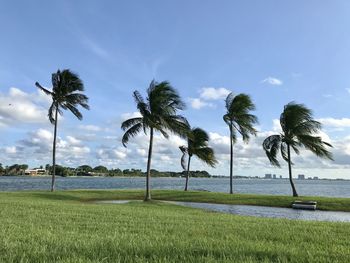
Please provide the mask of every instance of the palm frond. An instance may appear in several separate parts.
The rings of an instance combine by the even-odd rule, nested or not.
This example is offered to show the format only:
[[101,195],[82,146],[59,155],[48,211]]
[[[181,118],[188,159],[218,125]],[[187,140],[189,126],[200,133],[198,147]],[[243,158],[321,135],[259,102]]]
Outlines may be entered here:
[[65,96],[65,102],[76,106],[79,105],[86,109],[89,109],[88,101],[88,97],[84,94],[80,93],[70,93]]
[[225,104],[227,111],[229,111],[231,107],[232,102],[235,96],[233,92],[230,92],[226,98],[225,100]]
[[201,160],[208,164],[209,165],[214,167],[217,162],[212,148],[208,146],[209,137],[207,133],[203,129],[199,128],[193,128],[188,131],[187,136],[187,147],[185,148],[187,153],[191,156],[195,155],[196,156]]
[[122,138],[122,143],[125,148],[127,143],[128,143],[129,139],[137,135],[142,129],[142,124],[140,123],[138,123],[128,129],[124,134]]
[[328,151],[326,147],[332,147],[332,145],[326,142],[322,141],[322,138],[318,136],[306,135],[300,135],[299,134],[298,139],[303,146],[307,149],[314,153],[316,156],[327,159],[333,160],[332,153]]
[[331,144],[324,142],[319,136],[315,136],[321,129],[321,123],[313,119],[312,111],[302,104],[298,104],[294,102],[291,102],[284,106],[284,110],[280,116],[280,122],[283,133],[282,134],[282,144],[278,145],[276,137],[274,140],[266,138],[263,145],[269,160],[273,163],[277,162],[275,151],[276,148],[281,147],[281,152],[282,158],[286,161],[288,161],[286,150],[286,145],[289,145],[293,149],[296,154],[300,154],[299,148],[303,146],[315,154],[319,157],[330,159],[332,160],[332,154],[326,147],[332,147]]
[[210,147],[202,147],[197,149],[196,150],[195,155],[202,161],[211,166],[211,167],[215,167],[215,166],[217,163],[217,161],[215,157],[214,150]]
[[230,93],[226,99],[226,103],[227,113],[222,117],[228,126],[236,130],[242,135],[243,141],[248,142],[251,135],[256,136],[257,132],[253,125],[258,124],[258,120],[256,116],[249,112],[255,110],[255,106],[251,99],[249,95],[245,94],[238,94],[237,96],[233,96],[233,93]]
[[136,118],[131,118],[122,122],[121,127],[122,130],[124,131],[133,126],[139,123],[142,123],[143,119],[144,118],[138,117],[134,117]]
[[288,158],[287,145],[285,142],[281,142],[280,147],[281,155],[283,159],[287,162],[288,162]]
[[62,92],[62,93],[67,94],[79,91],[82,92],[84,91],[84,86],[82,81],[77,74],[68,69],[64,69],[58,74],[59,76],[59,87]]
[[263,141],[263,148],[271,164],[276,166],[280,167],[280,165],[277,159],[277,152],[279,151],[281,144],[282,140],[280,135],[272,135],[268,137]]
[[82,121],[83,117],[80,111],[73,105],[71,104],[67,103],[63,105],[70,110],[80,121],[81,119]]
[[189,130],[189,126],[190,126],[186,118],[180,115],[167,115],[163,116],[159,116],[159,121],[162,127],[163,127],[173,133],[178,135],[183,138],[186,138]]
[[35,85],[42,91],[47,95],[51,95],[52,97],[52,92],[43,87],[37,82],[35,82]]
[[55,113],[56,107],[55,103],[52,103],[50,107],[49,106],[48,114],[49,120],[51,124],[54,124],[55,122]]

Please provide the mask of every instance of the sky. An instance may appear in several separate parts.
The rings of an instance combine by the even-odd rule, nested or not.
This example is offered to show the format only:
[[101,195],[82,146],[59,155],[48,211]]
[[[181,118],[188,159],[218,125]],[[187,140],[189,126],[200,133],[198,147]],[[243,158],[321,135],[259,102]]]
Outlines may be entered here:
[[[90,1],[8,1],[0,0],[0,58],[0,163],[7,165],[15,163],[26,163],[33,167],[51,163],[53,128],[46,115],[51,100],[33,85],[36,81],[51,89],[51,74],[60,69],[70,69],[79,75],[85,86],[85,94],[89,97],[90,111],[82,109],[84,119],[80,122],[69,112],[64,112],[58,123],[57,163],[74,167],[84,164],[93,166],[104,165],[110,168],[131,168],[146,169],[148,136],[142,133],[130,141],[126,149],[121,143],[122,131],[120,127],[122,121],[138,113],[131,93],[138,89],[144,96],[150,82],[168,80],[177,90],[188,106],[181,114],[186,116],[192,127],[200,127],[207,131],[219,162],[216,168],[207,167],[195,159],[192,164],[192,170],[207,170],[214,175],[229,175],[229,131],[222,118],[225,111],[224,100],[229,92],[250,94],[256,106],[255,114],[259,118],[258,135],[247,144],[239,140],[234,148],[234,175],[263,176],[267,172],[287,177],[287,165],[277,168],[270,165],[260,144],[269,135],[280,132],[279,117],[284,105],[292,101],[304,104],[312,110],[315,118],[323,124],[322,138],[333,145],[334,161],[322,160],[305,151],[293,156],[295,177],[298,173],[325,178],[350,178],[350,118],[349,113],[350,91],[350,2],[346,0],[302,1],[253,1],[209,0]],[[181,153],[178,147],[187,142],[175,135],[168,140],[156,133],[152,169],[181,171],[180,161]]]

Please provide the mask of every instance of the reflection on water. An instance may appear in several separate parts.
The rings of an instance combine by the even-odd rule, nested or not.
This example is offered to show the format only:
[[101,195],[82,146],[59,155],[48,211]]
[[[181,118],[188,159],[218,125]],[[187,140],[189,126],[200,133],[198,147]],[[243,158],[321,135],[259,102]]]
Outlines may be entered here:
[[[57,177],[57,189],[144,189],[145,185],[145,178],[132,178],[124,177],[120,178],[100,177],[66,177],[68,178]],[[319,196],[350,197],[350,181],[320,180],[295,180],[296,187],[300,195]],[[234,179],[234,191],[238,193],[268,194],[285,195],[292,194],[288,179],[265,180],[267,179]],[[50,189],[50,185],[51,181],[50,177],[20,177],[0,176],[0,191],[33,190],[45,190]],[[229,178],[191,178],[189,186],[190,190],[200,189],[218,192],[229,192]],[[183,189],[185,182],[185,178],[151,178],[151,185],[153,189]]]

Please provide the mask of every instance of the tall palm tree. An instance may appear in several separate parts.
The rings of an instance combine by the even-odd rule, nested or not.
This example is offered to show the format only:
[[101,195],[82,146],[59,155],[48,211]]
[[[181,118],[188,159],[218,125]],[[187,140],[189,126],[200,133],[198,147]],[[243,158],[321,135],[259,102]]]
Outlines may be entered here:
[[258,123],[258,118],[249,112],[255,110],[255,106],[250,97],[250,96],[242,93],[235,96],[232,92],[227,96],[225,101],[227,113],[223,117],[223,119],[228,126],[230,131],[230,194],[233,194],[233,145],[236,143],[237,137],[236,131],[241,135],[244,142],[248,143],[251,135],[256,136],[256,129],[252,126]]
[[272,135],[266,138],[263,143],[263,147],[271,164],[280,167],[280,165],[276,157],[279,150],[282,157],[288,164],[289,172],[289,178],[293,193],[293,196],[298,196],[292,178],[292,172],[291,165],[293,164],[291,160],[291,147],[297,155],[300,153],[299,148],[302,147],[309,150],[318,156],[318,157],[332,159],[332,155],[330,151],[328,151],[326,147],[332,147],[332,145],[323,141],[321,137],[316,135],[321,129],[321,124],[313,119],[312,111],[302,104],[298,104],[291,102],[284,106],[284,110],[280,116],[280,123],[282,130],[281,134]]
[[122,142],[125,147],[131,137],[136,136],[142,129],[146,135],[148,129],[149,131],[149,144],[147,168],[146,189],[145,201],[151,200],[150,181],[151,173],[150,175],[152,153],[154,132],[157,131],[161,133],[165,138],[169,138],[168,131],[184,136],[187,133],[189,125],[186,119],[180,115],[176,114],[178,110],[182,110],[186,107],[184,103],[177,92],[169,83],[165,81],[158,83],[153,80],[150,84],[147,90],[147,97],[146,102],[138,91],[134,91],[133,96],[134,98],[141,116],[129,119],[122,123],[121,127],[125,132],[122,138]]
[[51,191],[55,190],[56,147],[57,128],[58,118],[58,114],[62,115],[64,110],[68,110],[72,112],[80,121],[83,117],[81,113],[77,108],[79,105],[86,109],[89,109],[88,101],[88,97],[82,93],[84,90],[84,86],[82,81],[77,74],[73,73],[68,69],[61,70],[63,71],[58,70],[57,72],[52,74],[52,91],[49,90],[43,87],[37,82],[35,84],[37,87],[52,98],[52,103],[48,110],[48,114],[49,120],[54,126],[53,151],[53,171],[52,176]]
[[[187,138],[187,146],[181,146],[179,147],[183,154],[181,159],[181,163],[182,167],[186,172],[186,182],[184,191],[188,191],[188,184],[190,172],[190,165],[191,159],[193,155],[197,156],[199,159],[214,168],[217,161],[212,148],[208,146],[209,137],[207,133],[202,129],[198,128],[194,128],[189,131]],[[185,158],[187,153],[188,157],[187,168],[186,170],[186,164]]]

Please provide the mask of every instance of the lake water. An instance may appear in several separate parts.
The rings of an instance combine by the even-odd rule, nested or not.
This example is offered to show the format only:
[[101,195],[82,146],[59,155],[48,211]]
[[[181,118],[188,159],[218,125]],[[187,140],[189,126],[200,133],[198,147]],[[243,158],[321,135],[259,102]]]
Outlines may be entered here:
[[[56,177],[56,188],[61,190],[70,189],[143,189],[145,186],[145,178],[111,177]],[[334,180],[294,180],[299,195],[317,196],[346,197],[350,198],[350,181]],[[288,179],[234,179],[234,191],[238,193],[266,194],[281,195],[291,195],[291,189]],[[24,177],[0,176],[0,191],[37,190],[46,190],[50,189],[51,177]],[[229,178],[190,178],[189,185],[189,190],[205,190],[219,192],[229,192]],[[184,189],[185,178],[151,178],[151,185],[153,189]]]

